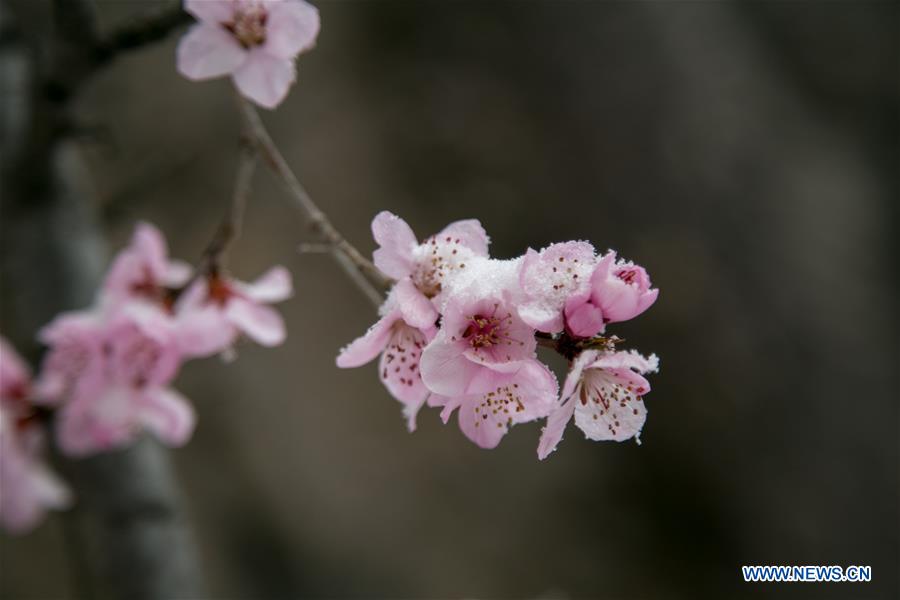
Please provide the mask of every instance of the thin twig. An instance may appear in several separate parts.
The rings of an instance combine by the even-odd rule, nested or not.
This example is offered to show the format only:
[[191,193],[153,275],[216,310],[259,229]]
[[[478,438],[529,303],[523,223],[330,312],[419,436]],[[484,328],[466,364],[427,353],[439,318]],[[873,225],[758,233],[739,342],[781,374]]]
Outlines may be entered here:
[[336,261],[367,297],[378,307],[384,300],[384,294],[393,282],[386,277],[350,243],[345,239],[311,198],[287,163],[275,144],[254,107],[245,99],[238,95],[239,108],[257,149],[271,169],[282,181],[298,209],[303,213],[311,230],[322,237],[327,242]]
[[221,266],[223,256],[230,245],[241,236],[244,215],[251,188],[251,184],[257,161],[257,153],[254,147],[246,143],[242,143],[237,170],[232,200],[229,210],[212,239],[204,251],[202,268],[198,269],[198,273],[209,273],[218,270]]

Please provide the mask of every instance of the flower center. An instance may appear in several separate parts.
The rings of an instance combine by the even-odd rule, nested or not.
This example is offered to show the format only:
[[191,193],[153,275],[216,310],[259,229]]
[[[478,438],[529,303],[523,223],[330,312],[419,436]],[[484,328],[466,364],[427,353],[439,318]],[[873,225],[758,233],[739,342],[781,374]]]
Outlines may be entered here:
[[218,275],[211,275],[208,280],[208,300],[216,304],[220,307],[224,307],[230,298],[234,294],[227,282],[224,278]]
[[245,49],[248,49],[263,44],[266,39],[266,24],[268,15],[264,7],[258,5],[254,5],[246,8],[237,10],[232,21],[223,24],[226,29],[230,32]]
[[471,317],[468,325],[463,334],[473,348],[481,348],[490,347],[501,343],[502,327],[502,320],[495,316],[488,316],[476,315]]
[[637,271],[634,269],[624,269],[617,272],[615,276],[623,281],[628,284],[636,284],[635,278],[637,277]]
[[419,290],[428,298],[434,298],[442,291],[445,280],[466,269],[466,259],[471,256],[471,252],[462,244],[460,239],[447,236],[440,238],[433,236],[417,248],[416,266],[412,276],[413,282]]

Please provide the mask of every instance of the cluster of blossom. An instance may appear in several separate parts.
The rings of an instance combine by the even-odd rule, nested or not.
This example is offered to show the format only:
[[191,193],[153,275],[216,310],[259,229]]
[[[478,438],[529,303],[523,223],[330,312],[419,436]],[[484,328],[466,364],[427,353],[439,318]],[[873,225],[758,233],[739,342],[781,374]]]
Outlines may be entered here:
[[63,507],[70,496],[63,485],[47,469],[43,461],[42,427],[37,417],[41,410],[55,410],[54,437],[60,452],[77,458],[126,446],[145,430],[154,434],[162,443],[175,447],[187,442],[196,423],[192,405],[170,385],[186,360],[222,353],[226,357],[233,355],[233,346],[241,334],[265,346],[279,345],[286,336],[281,315],[267,304],[284,300],[292,294],[290,274],[282,267],[274,267],[252,284],[236,281],[215,268],[193,275],[187,264],[169,259],[165,240],[157,229],[148,224],[138,224],[130,245],[115,257],[92,308],[61,314],[39,332],[38,338],[48,347],[37,376],[33,381],[26,366],[5,340],[0,347],[0,446],[0,521],[9,531],[27,530],[37,522],[46,508]]
[[314,47],[320,26],[318,10],[303,0],[185,0],[184,8],[199,21],[182,39],[177,50],[177,67],[180,73],[191,80],[203,80],[230,75],[240,93],[262,107],[273,108],[282,102],[296,78],[294,59],[301,53]]
[[[579,241],[554,244],[510,261],[488,257],[489,238],[477,220],[457,221],[420,244],[405,220],[385,211],[376,216],[371,227],[379,247],[374,253],[375,266],[396,282],[380,311],[381,318],[362,336],[340,351],[336,365],[347,368],[360,366],[380,356],[379,376],[390,393],[402,403],[409,430],[415,430],[417,414],[423,405],[442,407],[441,416],[445,424],[457,409],[461,432],[483,449],[496,447],[511,425],[547,418],[538,446],[538,457],[544,459],[556,448],[571,417],[589,439],[622,441],[639,435],[647,414],[642,398],[651,388],[643,375],[658,370],[658,358],[615,349],[617,337],[601,337],[607,325],[636,317],[652,305],[658,295],[643,267],[618,259],[614,251],[598,256],[591,244]],[[536,358],[537,339],[546,341],[570,360],[570,370],[560,395],[555,374]]]

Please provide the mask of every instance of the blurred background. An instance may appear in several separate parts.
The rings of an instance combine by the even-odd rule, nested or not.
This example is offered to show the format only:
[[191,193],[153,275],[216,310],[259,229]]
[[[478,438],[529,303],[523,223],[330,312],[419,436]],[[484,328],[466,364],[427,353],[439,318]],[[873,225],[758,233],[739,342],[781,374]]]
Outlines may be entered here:
[[[326,256],[297,254],[296,245],[310,240],[276,179],[259,169],[242,236],[229,258],[233,275],[250,280],[275,263],[285,264],[295,276],[296,295],[281,306],[290,330],[286,345],[272,350],[244,344],[234,365],[211,359],[186,365],[176,386],[196,404],[200,419],[194,440],[173,455],[200,550],[210,598],[378,597],[501,598],[900,597],[897,308],[898,296],[898,4],[894,2],[438,2],[318,1],[323,25],[317,49],[299,59],[297,83],[284,105],[264,118],[291,165],[340,230],[366,254],[374,248],[368,223],[383,208],[405,217],[421,238],[460,218],[478,217],[492,237],[492,255],[505,259],[558,240],[585,239],[645,265],[662,294],[643,317],[614,329],[632,347],[661,356],[661,372],[652,377],[643,445],[588,442],[574,427],[547,462],[535,458],[539,424],[516,426],[495,451],[482,451],[425,409],[414,434],[407,434],[398,405],[379,384],[374,366],[338,372],[334,355],[375,320],[371,306]],[[91,79],[74,103],[81,155],[89,167],[111,249],[123,246],[137,220],[150,220],[168,235],[174,256],[194,260],[204,248],[230,200],[241,128],[228,80],[192,84],[175,73],[174,51],[180,32],[167,41],[121,58]],[[63,518],[55,515],[30,537],[0,537],[0,597],[72,598],[78,571],[64,542]],[[743,564],[872,565],[870,584],[743,584]],[[105,29],[154,8],[151,1],[99,1]]]

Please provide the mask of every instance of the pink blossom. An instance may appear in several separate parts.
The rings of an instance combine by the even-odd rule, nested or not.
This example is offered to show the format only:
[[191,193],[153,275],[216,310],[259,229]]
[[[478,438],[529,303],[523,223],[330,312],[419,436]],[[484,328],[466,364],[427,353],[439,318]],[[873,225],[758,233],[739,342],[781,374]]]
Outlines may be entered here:
[[650,385],[642,374],[658,371],[658,358],[653,354],[648,359],[633,351],[604,351],[587,350],[581,353],[573,363],[564,385],[560,402],[549,416],[538,446],[538,456],[542,460],[552,453],[562,438],[566,426],[574,413],[576,425],[585,433],[587,439],[623,441],[633,437],[638,440],[647,412],[641,397],[650,391]]
[[403,411],[409,431],[414,431],[416,427],[416,416],[430,394],[423,382],[419,370],[422,350],[435,335],[434,318],[429,312],[422,312],[420,303],[407,301],[409,297],[416,291],[410,279],[404,279],[395,286],[381,310],[383,316],[362,336],[343,349],[337,358],[337,367],[351,368],[363,365],[380,355],[379,372],[382,382],[394,398],[403,404]]
[[429,404],[443,407],[441,417],[446,424],[455,409],[459,409],[458,420],[460,428],[467,437],[481,448],[489,449],[496,447],[512,425],[527,422],[547,416],[556,402],[558,387],[556,379],[546,366],[535,360],[526,360],[515,363],[515,370],[504,372],[483,369],[464,394],[452,397],[436,395],[429,400]]
[[84,312],[61,315],[41,331],[40,337],[49,347],[38,388],[46,401],[61,405],[57,416],[57,436],[60,447],[67,455],[80,456],[123,446],[129,443],[144,429],[150,430],[165,444],[175,446],[185,443],[192,433],[195,419],[193,410],[187,401],[168,386],[174,378],[184,357],[179,339],[167,313],[145,305],[133,305],[111,315]]
[[595,264],[594,246],[586,242],[573,241],[564,243],[552,244],[538,253],[529,248],[522,262],[519,273],[519,281],[525,299],[518,309],[522,320],[541,332],[555,333],[564,329],[563,310],[567,299],[571,296],[589,289],[591,273]]
[[630,320],[647,310],[655,301],[658,295],[658,289],[650,289],[650,278],[642,267],[626,261],[616,261],[616,252],[610,251],[598,261],[590,280],[590,288],[569,297],[565,306],[566,327],[572,335],[583,337],[591,337],[603,331],[607,323]]
[[408,224],[402,219],[384,210],[376,216],[372,223],[373,236],[380,247],[373,254],[374,264],[386,275],[397,280],[409,279],[414,285],[405,289],[408,293],[403,301],[417,304],[416,310],[433,315],[432,324],[437,317],[437,310],[427,308],[426,301],[433,300],[438,303],[443,291],[477,258],[488,257],[489,238],[477,220],[465,220],[452,223],[439,233],[428,238],[420,244]]
[[129,245],[117,254],[107,274],[101,290],[101,302],[106,305],[117,306],[125,302],[137,300],[163,305],[169,302],[169,290],[185,285],[191,274],[191,269],[186,263],[169,259],[166,241],[161,232],[151,224],[142,222],[137,225]]
[[285,267],[275,266],[252,283],[245,283],[221,274],[213,274],[194,283],[177,303],[175,307],[175,318],[178,323],[193,324],[195,333],[185,345],[198,356],[221,351],[232,345],[241,332],[263,346],[274,346],[282,344],[286,337],[286,329],[281,315],[267,304],[285,300],[293,294],[290,272]]
[[47,509],[63,508],[69,504],[70,496],[68,490],[43,462],[43,431],[41,425],[33,418],[34,412],[27,400],[31,389],[30,370],[5,339],[0,336],[0,524],[11,533],[22,533],[31,529],[42,519]]
[[[516,264],[503,261],[492,261],[483,268],[483,275],[469,286],[458,289],[447,300],[439,333],[423,352],[421,367],[423,380],[431,391],[444,396],[455,397],[480,391],[478,387],[481,378],[494,376],[484,371],[511,372],[518,370],[520,362],[534,358],[536,345],[534,336],[535,330],[519,318],[513,300],[515,292],[503,284],[509,278],[503,277],[507,264],[514,269]],[[497,280],[492,280],[492,272]]]
[[18,420],[8,409],[0,405],[0,523],[8,531],[14,533],[24,533],[35,527],[44,517],[46,510],[67,508],[71,501],[71,495],[67,487],[48,467],[43,459],[43,433],[40,424]]
[[182,38],[177,51],[177,68],[182,75],[193,80],[202,80],[230,75],[241,94],[263,107],[272,109],[282,102],[296,77],[294,61],[298,54],[312,48],[315,44],[320,25],[318,10],[303,0],[185,0],[185,9],[197,19],[198,23]]

